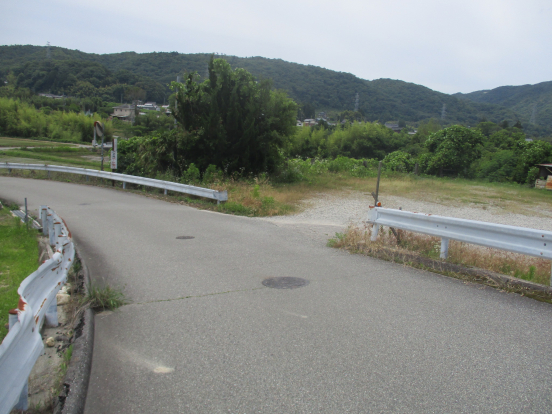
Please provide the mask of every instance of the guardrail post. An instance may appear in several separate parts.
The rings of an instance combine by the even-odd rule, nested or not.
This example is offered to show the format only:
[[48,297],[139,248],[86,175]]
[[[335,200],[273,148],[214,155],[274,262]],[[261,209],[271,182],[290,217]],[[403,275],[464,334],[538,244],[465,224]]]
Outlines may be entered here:
[[[17,403],[13,408],[24,411],[28,409],[28,380],[24,386],[21,392],[20,397]],[[10,309],[9,312],[9,329],[11,330],[18,321],[18,309]]]
[[54,245],[55,243],[55,236],[54,227],[53,218],[52,214],[48,214],[47,217],[48,232],[49,238],[49,242],[50,246]]
[[65,244],[67,239],[66,235],[60,234],[59,234],[56,239],[56,251],[62,253],[63,255],[63,248]]
[[448,255],[449,243],[449,239],[443,237],[441,240],[440,259],[447,259]]
[[52,245],[57,245],[59,242],[59,237],[61,234],[61,223],[57,222],[55,223],[54,224],[54,234],[53,241]]
[[19,400],[15,406],[13,408],[17,410],[27,411],[28,407],[28,380],[27,380],[21,392]]
[[41,205],[40,208],[40,216],[42,224],[43,231],[43,235],[45,235],[45,236],[49,234],[48,232],[47,215],[47,206],[45,205]]
[[9,329],[11,330],[14,325],[18,322],[18,313],[17,309],[12,309],[8,311],[9,315]]
[[123,189],[126,189],[126,182],[123,182]]
[[167,195],[167,189],[164,189],[164,195]]
[[377,239],[379,229],[379,225],[378,224],[374,224],[372,228],[371,241],[376,241]]
[[89,182],[90,178],[87,174],[86,177],[86,181]]
[[48,308],[45,314],[45,321],[48,326],[53,327],[57,327],[58,325],[57,301],[57,296],[54,296],[54,298],[53,302]]
[[50,170],[47,170],[47,178],[50,179],[50,174],[51,174]]

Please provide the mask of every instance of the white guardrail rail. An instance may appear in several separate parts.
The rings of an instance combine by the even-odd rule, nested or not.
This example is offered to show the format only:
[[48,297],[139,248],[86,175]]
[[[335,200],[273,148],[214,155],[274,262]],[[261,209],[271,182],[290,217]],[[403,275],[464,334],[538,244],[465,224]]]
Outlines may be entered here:
[[449,240],[455,240],[459,241],[552,260],[552,232],[521,227],[439,216],[371,206],[367,221],[373,225],[371,240],[376,241],[380,225],[435,236],[441,238],[441,247],[440,258],[447,259]]
[[68,271],[74,260],[75,252],[70,233],[64,222],[48,206],[41,206],[41,214],[44,234],[49,236],[50,245],[55,246],[55,252],[52,258],[46,261],[33,273],[22,282],[18,290],[19,302],[17,309],[10,310],[9,321],[9,332],[0,345],[0,414],[8,414],[14,408],[24,410],[28,409],[28,378],[37,359],[42,352],[44,347],[40,331],[44,321],[51,326],[58,326],[56,294],[66,282]]
[[44,164],[30,164],[10,163],[0,163],[0,168],[8,169],[11,174],[11,169],[38,170],[85,175],[91,177],[95,177],[123,182],[123,188],[126,188],[126,183],[130,183],[140,185],[164,189],[166,195],[168,190],[217,200],[217,204],[228,200],[228,196],[227,191],[220,191],[178,183],[130,175],[82,168],[59,166]]

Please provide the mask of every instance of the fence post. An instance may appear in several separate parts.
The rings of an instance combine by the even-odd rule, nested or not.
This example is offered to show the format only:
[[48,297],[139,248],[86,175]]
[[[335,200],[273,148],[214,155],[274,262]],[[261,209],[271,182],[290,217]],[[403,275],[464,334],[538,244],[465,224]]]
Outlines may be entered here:
[[45,236],[49,234],[48,232],[47,215],[47,206],[45,205],[41,205],[40,208],[40,216],[43,230],[42,231]]
[[447,259],[448,255],[449,243],[449,239],[443,237],[441,240],[440,259]]

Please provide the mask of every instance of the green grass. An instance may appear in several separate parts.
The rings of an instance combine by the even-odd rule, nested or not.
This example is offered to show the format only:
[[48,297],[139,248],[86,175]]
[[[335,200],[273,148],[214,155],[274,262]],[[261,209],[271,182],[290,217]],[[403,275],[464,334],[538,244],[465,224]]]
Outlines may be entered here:
[[0,137],[0,147],[49,147],[66,146],[69,144],[55,141],[42,140],[32,139],[16,138]]
[[8,208],[3,208],[0,212],[0,340],[4,339],[8,332],[4,325],[8,322],[8,310],[17,308],[19,299],[17,291],[21,282],[38,268],[38,256],[39,252],[37,238],[37,231],[31,228],[28,229],[19,219],[12,216]]

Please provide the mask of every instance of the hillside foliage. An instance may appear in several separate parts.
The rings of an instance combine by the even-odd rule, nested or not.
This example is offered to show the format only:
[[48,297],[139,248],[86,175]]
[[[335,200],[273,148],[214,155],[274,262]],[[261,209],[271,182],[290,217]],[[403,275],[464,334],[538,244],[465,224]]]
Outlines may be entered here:
[[[323,111],[337,119],[342,111],[353,111],[355,107],[355,97],[358,92],[360,120],[384,122],[394,120],[415,124],[437,118],[442,126],[457,124],[472,126],[484,119],[497,123],[507,121],[512,125],[519,121],[525,126],[530,122],[530,115],[493,103],[476,102],[437,92],[423,86],[392,79],[364,80],[348,73],[337,72],[318,67],[287,62],[279,59],[268,59],[260,57],[241,58],[233,56],[219,56],[227,61],[233,69],[242,68],[254,75],[258,80],[271,79],[275,88],[285,90],[291,98],[299,104],[299,117],[306,118]],[[131,52],[98,55],[51,46],[51,59],[46,63],[46,47],[28,46],[0,46],[0,77],[5,77],[12,71],[17,74],[18,84],[28,86],[39,92],[46,92],[55,90],[82,94],[86,92],[106,100],[119,101],[131,85],[145,92],[145,100],[166,101],[169,93],[168,85],[178,77],[184,78],[187,73],[197,72],[201,82],[208,77],[209,54],[182,54],[174,52],[157,52],[140,54]],[[538,121],[530,134],[544,135],[552,133],[552,127]],[[61,79],[57,74],[70,67],[79,72],[78,83],[73,78]]]

